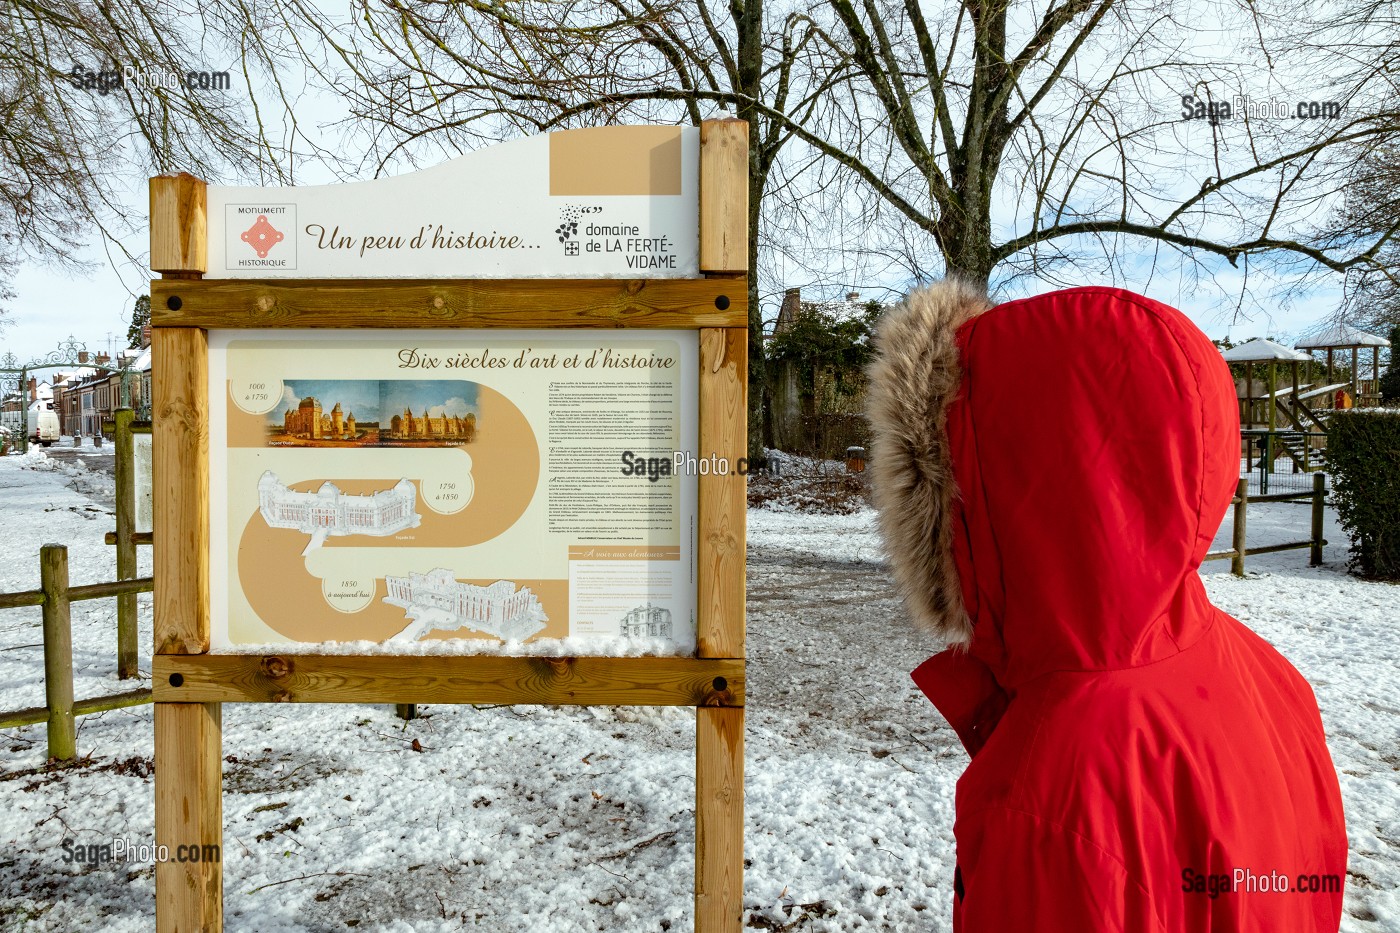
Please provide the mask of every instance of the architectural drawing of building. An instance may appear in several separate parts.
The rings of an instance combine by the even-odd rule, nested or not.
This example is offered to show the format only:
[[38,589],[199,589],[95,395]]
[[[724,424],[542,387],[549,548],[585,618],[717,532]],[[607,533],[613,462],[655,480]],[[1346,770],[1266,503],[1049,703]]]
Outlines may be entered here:
[[402,440],[457,440],[468,442],[474,440],[476,432],[476,416],[471,413],[461,416],[430,416],[427,410],[419,417],[406,407],[402,414],[391,417],[388,428],[381,428],[381,436],[387,439]]
[[355,418],[353,412],[346,417],[338,401],[329,413],[323,412],[321,402],[313,396],[307,396],[301,400],[296,409],[287,411],[284,415],[284,433],[290,436],[311,439],[354,439],[357,435]]
[[639,606],[628,612],[623,619],[620,632],[621,637],[656,637],[668,639],[672,637],[672,611],[663,607],[656,607],[648,603],[643,606]]
[[440,568],[425,574],[412,572],[407,577],[385,576],[388,594],[384,599],[384,603],[404,608],[412,623],[390,640],[413,640],[430,630],[451,630],[467,628],[507,640],[523,641],[544,628],[547,618],[539,601],[529,588],[517,588],[515,583],[502,580],[485,587],[457,581],[451,570]]
[[320,546],[328,536],[358,534],[385,536],[419,525],[421,519],[416,510],[417,490],[408,479],[402,479],[391,488],[364,495],[347,495],[328,480],[316,492],[298,492],[288,489],[271,470],[260,477],[258,487],[260,512],[269,527],[295,529],[313,535],[304,554]]

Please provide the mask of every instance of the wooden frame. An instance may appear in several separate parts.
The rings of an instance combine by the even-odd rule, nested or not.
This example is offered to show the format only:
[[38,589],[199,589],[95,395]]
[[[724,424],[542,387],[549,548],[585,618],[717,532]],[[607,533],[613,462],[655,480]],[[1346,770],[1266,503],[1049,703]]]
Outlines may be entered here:
[[[206,187],[190,174],[151,179],[151,268],[164,276],[152,282],[155,650],[156,843],[168,847],[221,842],[221,704],[227,702],[380,702],[677,705],[696,706],[696,816],[695,929],[701,933],[740,933],[742,913],[743,809],[745,490],[734,475],[699,477],[697,542],[697,653],[695,658],[607,658],[210,655],[208,328],[369,327],[432,328],[453,327],[698,328],[700,449],[734,461],[746,455],[747,322],[747,122],[721,119],[701,126],[700,236],[701,280],[199,280],[207,266]],[[165,863],[156,868],[158,931],[222,930],[222,870],[219,862]]]

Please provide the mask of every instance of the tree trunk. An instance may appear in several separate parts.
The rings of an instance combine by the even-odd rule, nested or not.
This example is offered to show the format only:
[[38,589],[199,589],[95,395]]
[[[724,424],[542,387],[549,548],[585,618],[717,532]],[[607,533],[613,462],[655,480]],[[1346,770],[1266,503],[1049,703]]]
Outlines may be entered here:
[[994,265],[989,216],[986,211],[973,209],[962,211],[942,211],[937,240],[945,262],[945,276],[958,276],[986,288]]
[[[759,211],[772,157],[764,151],[760,114],[755,104],[739,103],[735,114],[749,123],[748,286],[749,310],[748,358],[748,450],[750,457],[761,457],[768,409],[766,404],[767,368],[763,352],[762,323],[757,275]],[[765,58],[763,44],[763,0],[745,0],[731,3],[731,13],[735,22],[737,38],[737,90],[744,100],[762,100],[762,73]],[[767,434],[771,435],[771,426],[767,426]]]

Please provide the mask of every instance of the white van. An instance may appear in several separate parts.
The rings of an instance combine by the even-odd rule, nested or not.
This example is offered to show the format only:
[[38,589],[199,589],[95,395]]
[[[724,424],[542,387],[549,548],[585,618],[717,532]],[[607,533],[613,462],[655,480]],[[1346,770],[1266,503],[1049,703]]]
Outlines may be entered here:
[[30,441],[48,447],[60,440],[61,434],[59,420],[56,413],[51,410],[45,408],[40,410],[32,409],[28,412],[28,432]]

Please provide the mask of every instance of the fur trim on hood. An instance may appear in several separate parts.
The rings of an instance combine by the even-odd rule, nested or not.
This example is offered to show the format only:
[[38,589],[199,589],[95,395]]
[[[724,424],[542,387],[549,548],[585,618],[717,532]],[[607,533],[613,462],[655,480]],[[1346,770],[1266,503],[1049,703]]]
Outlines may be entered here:
[[962,377],[956,333],[963,324],[992,307],[978,286],[954,278],[911,292],[902,303],[884,314],[875,333],[876,356],[870,367],[867,415],[872,428],[871,459],[872,490],[888,555],[898,589],[915,623],[955,645],[967,645],[972,633],[952,552],[952,507],[956,491],[946,432],[947,408],[961,385]]

